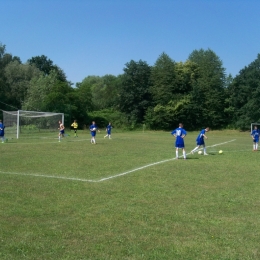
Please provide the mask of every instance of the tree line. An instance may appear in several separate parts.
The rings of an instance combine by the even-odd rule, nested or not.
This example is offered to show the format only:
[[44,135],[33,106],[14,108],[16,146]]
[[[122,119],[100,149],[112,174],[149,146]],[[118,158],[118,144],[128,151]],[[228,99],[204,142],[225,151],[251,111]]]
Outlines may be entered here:
[[228,128],[246,130],[252,122],[260,122],[260,108],[259,104],[260,98],[260,53],[252,63],[243,68],[234,78],[227,74],[219,57],[210,49],[193,50],[185,62],[176,62],[164,52],[160,55],[152,67],[142,60],[136,61],[132,60],[126,63],[122,74],[118,75],[92,76],[85,77],[81,82],[77,82],[74,87],[72,83],[68,81],[64,72],[45,55],[32,57],[23,64],[19,57],[6,52],[6,46],[0,43],[0,110],[23,110],[57,112],[65,113],[65,126],[77,119],[81,129],[95,119],[100,127],[105,127],[110,120],[117,127],[129,129],[136,129],[144,126],[148,129],[161,130],[169,130],[175,128],[181,121],[187,130],[195,130],[208,126],[214,129]]

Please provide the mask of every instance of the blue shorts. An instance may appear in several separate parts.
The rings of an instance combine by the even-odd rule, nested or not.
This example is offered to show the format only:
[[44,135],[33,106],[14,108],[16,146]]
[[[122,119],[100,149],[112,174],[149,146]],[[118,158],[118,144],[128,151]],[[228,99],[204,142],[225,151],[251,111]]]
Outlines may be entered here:
[[62,134],[64,134],[64,130],[60,130],[60,134],[64,135]]
[[185,148],[184,141],[182,140],[184,139],[180,140],[177,142],[175,142],[175,148]]
[[259,138],[257,138],[253,139],[254,144],[255,143],[258,143],[259,142]]
[[200,145],[205,145],[204,140],[205,139],[201,139],[197,140],[197,145],[202,146]]
[[96,136],[96,131],[91,131],[91,136],[94,137]]

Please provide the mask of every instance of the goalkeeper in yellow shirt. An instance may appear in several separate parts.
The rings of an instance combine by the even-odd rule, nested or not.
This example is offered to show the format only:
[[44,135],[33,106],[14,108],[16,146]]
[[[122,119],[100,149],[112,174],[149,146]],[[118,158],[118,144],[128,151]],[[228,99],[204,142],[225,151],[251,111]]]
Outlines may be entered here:
[[78,137],[77,133],[78,125],[77,121],[75,119],[74,121],[71,125],[71,126],[74,131],[74,137]]

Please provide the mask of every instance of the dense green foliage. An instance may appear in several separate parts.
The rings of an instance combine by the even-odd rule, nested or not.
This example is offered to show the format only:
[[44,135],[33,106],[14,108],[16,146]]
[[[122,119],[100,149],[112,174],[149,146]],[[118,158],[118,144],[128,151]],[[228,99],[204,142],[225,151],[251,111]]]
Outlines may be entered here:
[[5,45],[0,43],[0,110],[15,110],[19,109],[40,111],[59,112],[65,113],[65,125],[69,125],[74,119],[78,120],[80,129],[87,125],[95,118],[101,128],[112,120],[114,125],[122,128],[135,129],[145,124],[148,129],[173,129],[179,122],[183,122],[188,130],[196,129],[208,126],[215,129],[226,128],[247,129],[251,122],[260,122],[260,110],[258,103],[260,96],[260,54],[258,54],[257,59],[241,70],[237,76],[226,75],[225,69],[219,57],[211,50],[194,50],[185,62],[176,62],[164,52],[160,55],[153,66],[148,65],[144,60],[126,62],[122,75],[86,76],[82,82],[77,82],[74,87],[67,79],[65,73],[47,57],[43,55],[30,58],[26,63],[22,63],[19,57],[7,53]]
[[239,75],[237,76],[229,86],[228,90],[229,104],[230,104],[228,112],[230,112],[232,117],[232,121],[237,128],[247,128],[249,122],[256,122],[260,121],[260,108],[259,104],[260,96],[260,54],[258,54],[257,59],[240,71]]

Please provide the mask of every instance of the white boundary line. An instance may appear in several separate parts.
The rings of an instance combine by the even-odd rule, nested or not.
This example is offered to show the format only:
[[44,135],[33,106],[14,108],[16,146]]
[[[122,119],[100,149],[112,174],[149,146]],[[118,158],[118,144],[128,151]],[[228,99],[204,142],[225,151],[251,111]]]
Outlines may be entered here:
[[99,181],[91,180],[83,179],[70,177],[54,176],[50,175],[34,174],[21,173],[15,172],[6,172],[0,171],[0,173],[5,174],[13,175],[17,175],[30,176],[37,177],[52,178],[57,179],[72,180],[86,182],[97,182]]
[[[157,162],[143,166],[126,172],[119,174],[108,177],[107,178],[103,178],[96,182],[100,182],[108,180],[114,178],[128,174],[136,171],[141,170],[145,168],[153,166],[159,164],[170,161],[175,160],[176,160],[176,156],[175,158],[165,160]],[[210,146],[206,146],[209,147],[214,147],[224,144],[235,141],[237,139],[233,139],[233,140],[217,144]],[[190,153],[185,154],[188,155],[192,153]],[[179,156],[182,157],[184,156]]]
[[[88,182],[101,182],[115,178],[126,175],[133,172],[137,171],[156,165],[167,162],[172,161],[177,159],[175,158],[177,157],[169,159],[160,161],[153,163],[127,171],[119,174],[113,175],[109,177],[104,178],[97,180],[91,180],[78,178],[66,177],[55,176],[49,175],[35,174],[31,174],[12,172],[6,172],[0,171],[0,173],[5,174],[7,174],[12,175],[10,174],[17,175],[31,176],[38,177],[51,178],[58,179],[71,180],[75,181]],[[237,139],[234,139],[229,141],[217,144],[211,146],[207,146],[207,148],[212,147],[214,147],[232,142],[236,140]],[[188,156],[191,153],[187,153]],[[184,156],[179,156],[182,157]]]

